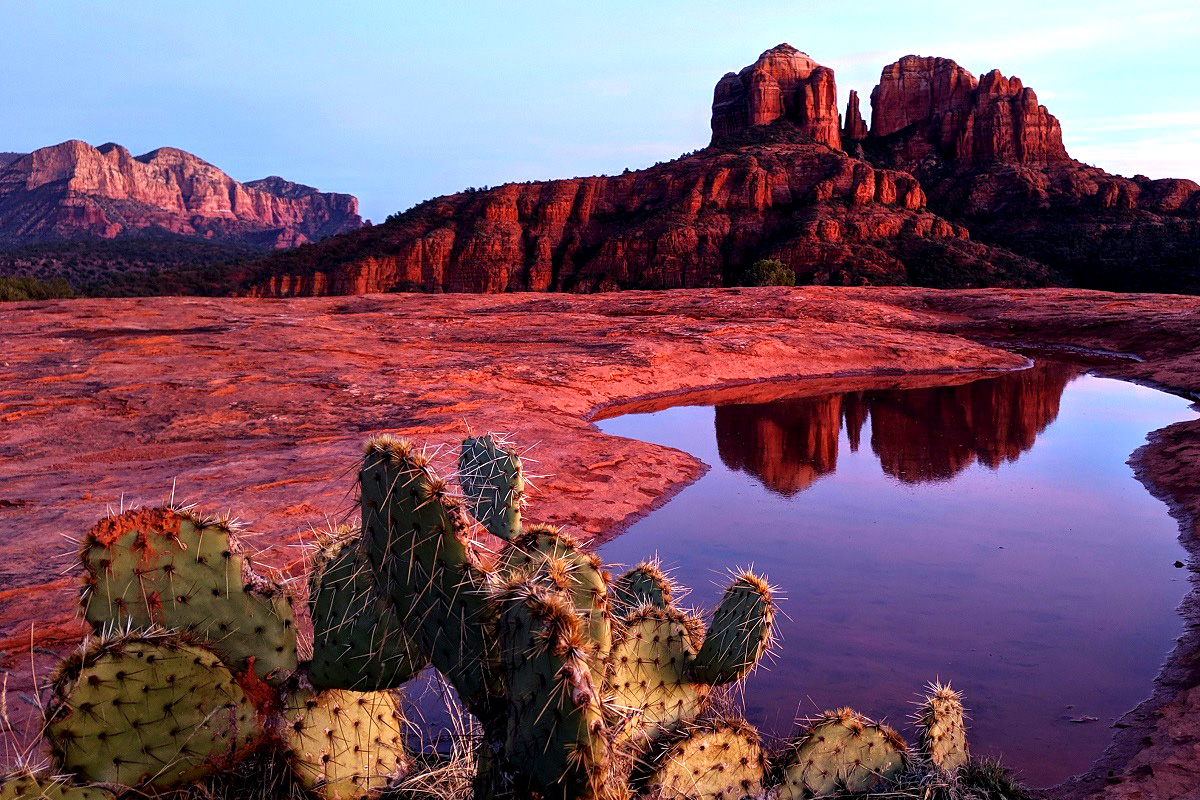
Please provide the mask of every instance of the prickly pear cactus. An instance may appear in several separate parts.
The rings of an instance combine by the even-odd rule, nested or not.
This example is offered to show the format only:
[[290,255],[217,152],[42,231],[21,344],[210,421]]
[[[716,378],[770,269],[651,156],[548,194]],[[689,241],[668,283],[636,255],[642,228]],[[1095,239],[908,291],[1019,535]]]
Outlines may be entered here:
[[510,540],[522,532],[522,509],[524,502],[524,478],[521,460],[512,447],[492,434],[465,439],[462,444],[458,471],[460,483],[476,520],[501,539]]
[[390,599],[383,594],[362,544],[360,531],[354,527],[336,530],[319,543],[309,580],[309,603],[314,632],[313,656],[308,668],[308,677],[315,687],[370,691],[397,688],[415,676],[428,663],[428,659],[405,630]]
[[369,441],[360,475],[363,542],[376,577],[410,636],[457,691],[460,699],[480,720],[499,716],[502,693],[499,686],[493,616],[486,597],[490,579],[467,544],[464,512],[429,465],[428,460],[405,441],[382,435]]
[[546,797],[583,800],[603,796],[609,755],[598,687],[593,681],[587,660],[587,637],[580,620],[566,594],[532,580],[500,590],[494,600],[500,612],[499,633],[503,672],[508,692],[508,713],[505,752],[509,762],[520,766],[532,789]]
[[610,589],[610,606],[613,616],[619,619],[624,618],[643,605],[647,604],[665,608],[671,605],[675,587],[656,561],[646,561],[636,566],[612,582]]
[[692,681],[688,676],[688,666],[694,659],[703,631],[699,620],[675,608],[644,605],[624,621],[613,647],[609,663],[608,683],[615,724],[620,726],[620,737],[642,744],[697,716],[703,708],[710,686]]
[[799,800],[841,793],[862,794],[885,785],[905,769],[907,748],[902,738],[892,728],[870,721],[847,707],[836,711],[828,712],[812,721],[807,730],[789,744],[781,759],[779,797],[783,800]]
[[22,770],[5,776],[0,776],[0,800],[114,800],[115,796],[111,791],[98,787],[88,787],[74,785],[65,780],[47,775]]
[[56,766],[87,781],[160,790],[192,782],[232,764],[262,739],[263,733],[254,708],[217,654],[176,634],[144,632],[91,641],[59,667],[53,679],[54,692],[45,731]]
[[321,691],[299,690],[288,695],[283,713],[284,721],[283,732],[294,769],[303,786],[325,800],[353,800],[376,796],[394,779],[402,776],[409,768],[404,749],[403,719],[395,697],[389,692]]
[[97,631],[158,627],[189,632],[203,639],[236,670],[252,662],[255,673],[264,680],[277,685],[295,670],[297,663],[295,630],[290,602],[277,583],[255,572],[229,524],[179,510],[161,508],[132,510],[101,520],[84,536],[80,555],[86,571],[82,600],[85,617]]
[[728,720],[701,724],[683,734],[654,759],[655,766],[647,782],[645,795],[665,800],[747,800],[762,796],[766,760],[757,731],[743,720]]
[[531,527],[510,542],[501,554],[501,562],[496,573],[503,581],[521,582],[537,575],[543,576],[571,597],[576,613],[583,617],[588,638],[588,657],[598,684],[604,680],[604,664],[612,645],[612,619],[608,606],[608,575],[598,557],[581,549],[575,540],[557,528],[539,525]]
[[726,590],[706,633],[704,643],[690,669],[691,676],[698,681],[711,684],[723,684],[740,679],[754,667],[770,645],[775,608],[772,589],[762,578],[751,572],[740,573]]
[[918,751],[937,767],[952,775],[969,760],[969,756],[964,719],[965,715],[961,693],[953,690],[948,683],[943,685],[935,681],[928,686],[928,694],[914,716],[918,731]]

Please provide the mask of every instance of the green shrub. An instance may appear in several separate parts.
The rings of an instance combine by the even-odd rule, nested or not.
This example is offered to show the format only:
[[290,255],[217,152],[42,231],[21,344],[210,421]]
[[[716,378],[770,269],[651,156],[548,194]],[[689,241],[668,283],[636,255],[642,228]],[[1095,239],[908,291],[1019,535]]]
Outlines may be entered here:
[[30,277],[0,277],[0,302],[7,301],[19,301],[40,300],[62,298],[72,298],[76,296],[71,286],[65,279],[57,278],[45,281]]
[[796,286],[796,281],[795,271],[774,259],[762,259],[752,264],[745,272],[742,283],[747,286]]

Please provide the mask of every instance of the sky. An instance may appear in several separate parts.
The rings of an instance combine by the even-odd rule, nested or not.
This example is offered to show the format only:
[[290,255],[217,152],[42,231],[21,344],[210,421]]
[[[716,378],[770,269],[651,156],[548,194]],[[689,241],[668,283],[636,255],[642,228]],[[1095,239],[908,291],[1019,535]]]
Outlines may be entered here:
[[599,2],[460,1],[325,2],[254,0],[111,2],[0,0],[0,151],[24,152],[70,139],[123,144],[136,154],[169,145],[197,154],[242,182],[270,175],[359,196],[363,215],[376,221],[425,199],[471,186],[609,173],[652,165],[708,144],[712,88],[721,75],[749,64],[764,50],[785,40],[835,70],[841,106],[852,88],[866,101],[883,66],[908,53],[950,57],[977,74],[995,68],[1020,77],[1061,122],[1070,155],[1119,174],[1200,179],[1200,6],[1195,0],[963,3],[888,1]]

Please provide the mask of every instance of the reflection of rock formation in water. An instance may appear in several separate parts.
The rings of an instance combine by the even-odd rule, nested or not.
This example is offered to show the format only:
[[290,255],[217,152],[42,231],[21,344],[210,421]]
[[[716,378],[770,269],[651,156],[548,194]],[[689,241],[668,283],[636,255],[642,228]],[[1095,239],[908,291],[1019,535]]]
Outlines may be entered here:
[[1037,436],[1057,417],[1061,395],[1068,382],[1082,371],[1078,366],[1045,361],[1028,370],[961,385],[899,390],[874,390],[755,404],[727,405],[716,407],[716,435],[720,457],[727,466],[756,475],[771,490],[788,496],[802,490],[836,467],[840,431],[844,423],[852,450],[857,450],[868,418],[871,425],[870,444],[886,473],[909,484],[948,479],[977,461],[993,469],[1031,449]]

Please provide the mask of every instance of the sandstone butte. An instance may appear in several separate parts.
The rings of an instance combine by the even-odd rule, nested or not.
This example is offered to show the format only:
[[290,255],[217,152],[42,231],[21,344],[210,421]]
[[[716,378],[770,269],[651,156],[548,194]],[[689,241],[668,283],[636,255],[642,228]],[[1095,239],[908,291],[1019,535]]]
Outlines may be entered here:
[[120,145],[109,143],[96,148],[80,141],[69,141],[26,154],[0,153],[0,242],[13,244],[81,237],[109,239],[143,233],[178,234],[263,248],[291,247],[362,227],[357,201],[352,195],[327,193],[274,176],[239,184],[216,167],[182,150],[166,147],[136,157]]
[[[0,529],[12,534],[0,538],[0,669],[9,671],[9,698],[31,689],[33,667],[41,675],[80,638],[72,541],[110,507],[174,499],[232,511],[249,525],[266,561],[294,573],[312,528],[354,518],[354,473],[364,439],[377,432],[395,433],[432,446],[438,468],[450,471],[453,444],[468,430],[506,432],[533,449],[526,454],[542,478],[530,506],[534,520],[564,525],[593,541],[612,537],[700,475],[705,466],[684,452],[603,434],[590,423],[596,416],[669,404],[678,392],[698,392],[710,400],[785,391],[804,397],[878,386],[923,386],[1021,366],[1025,360],[996,345],[1025,343],[1134,354],[1100,368],[1106,374],[1200,396],[1200,298],[1061,290],[932,291],[927,289],[806,287],[599,294],[409,295],[276,299],[146,298],[18,303],[0,317],[0,425]],[[1200,594],[1194,589],[1181,607],[1185,631],[1144,703],[1121,720],[1110,749],[1092,771],[1050,792],[1060,798],[1196,798],[1200,780]],[[1200,556],[1200,420],[1158,430],[1131,462],[1148,489],[1170,505],[1194,562]],[[1054,386],[1032,387],[988,444],[973,444],[973,456],[989,464],[1019,451],[1053,411]],[[19,731],[32,714],[26,704],[9,701],[9,714]],[[771,479],[799,489],[806,475],[791,469]],[[884,464],[903,462],[911,453],[882,453]],[[945,458],[930,468],[953,471],[961,462]],[[747,382],[793,380],[786,389]]]
[[871,126],[864,121],[857,92],[850,92],[844,119],[839,112],[834,72],[786,43],[764,51],[753,64],[719,79],[713,95],[710,146],[669,162],[619,175],[514,184],[434,198],[375,226],[267,258],[243,276],[250,295],[287,296],[399,291],[474,292],[541,290],[582,292],[634,288],[717,287],[735,282],[739,271],[760,258],[777,258],[795,270],[802,284],[905,284],[941,287],[1076,285],[1097,288],[1200,292],[1200,185],[1188,180],[1119,177],[1069,158],[1059,122],[1020,79],[992,71],[978,78],[949,59],[907,56],[885,67],[872,94]]

